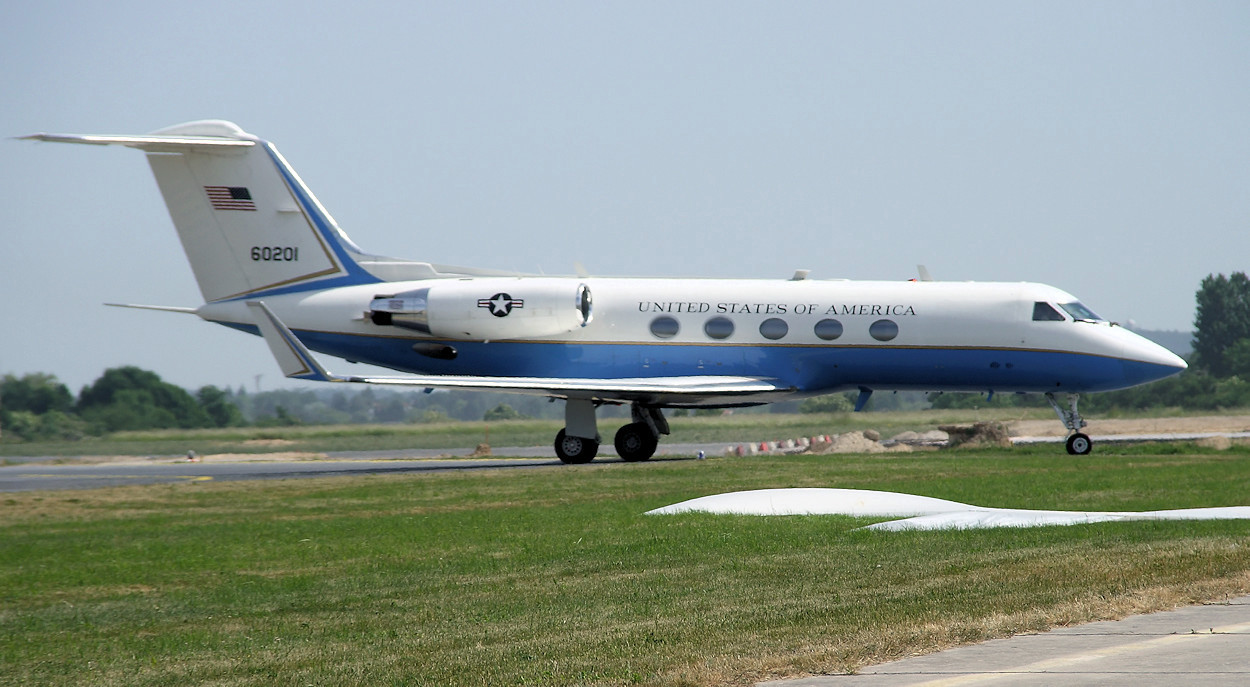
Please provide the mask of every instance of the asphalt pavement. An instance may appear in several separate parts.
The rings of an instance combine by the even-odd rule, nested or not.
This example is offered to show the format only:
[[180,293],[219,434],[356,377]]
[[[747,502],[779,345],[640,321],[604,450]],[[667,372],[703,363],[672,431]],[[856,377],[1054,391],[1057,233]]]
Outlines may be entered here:
[[971,685],[998,687],[1028,687],[1054,685],[1095,685],[1109,687],[1155,687],[1179,685],[1250,686],[1250,595],[1222,602],[1057,629],[1046,633],[1020,635],[863,668],[858,674],[815,677],[759,683],[768,687],[961,687]]
[[[0,466],[0,492],[91,488],[129,484],[143,484],[193,480],[236,480],[323,477],[343,475],[378,474],[443,470],[538,467],[559,465],[551,445],[532,447],[495,447],[493,453],[507,458],[472,457],[473,448],[332,452],[323,460],[264,462],[263,458],[231,462],[189,462],[174,456],[137,457],[131,460],[92,464],[89,459],[65,462],[57,457],[12,457],[4,459],[9,464]],[[1214,432],[1190,434],[1098,435],[1092,437],[1095,446],[1102,442],[1195,440],[1214,437],[1250,438],[1250,432]],[[709,457],[721,455],[737,446],[723,443],[661,443],[654,460],[689,458],[702,452]],[[1012,440],[1017,443],[1063,443],[1064,437],[1017,437]],[[601,446],[596,462],[619,461],[609,441]]]
[[[334,452],[319,460],[265,461],[263,455],[253,459],[194,462],[172,456],[142,457],[97,463],[48,457],[7,458],[12,464],[0,466],[0,492],[96,488],[124,485],[169,483],[184,481],[218,481],[303,478],[377,474],[396,474],[433,471],[547,467],[561,465],[551,447],[501,447],[493,451],[503,457],[471,457],[472,450],[426,449]],[[724,451],[724,445],[677,444],[662,447],[652,461],[686,459],[700,452]],[[622,462],[609,447],[602,447],[596,462]]]

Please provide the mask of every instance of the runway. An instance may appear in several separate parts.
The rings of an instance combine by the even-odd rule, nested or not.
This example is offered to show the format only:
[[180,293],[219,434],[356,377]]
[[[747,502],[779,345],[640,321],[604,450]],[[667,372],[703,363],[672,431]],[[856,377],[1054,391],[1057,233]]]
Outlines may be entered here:
[[[472,458],[472,449],[417,449],[374,451],[343,451],[324,454],[325,459],[267,461],[262,453],[251,459],[191,463],[177,456],[141,457],[96,463],[89,457],[79,459],[54,457],[10,457],[3,460],[13,464],[0,466],[0,492],[95,488],[128,484],[147,484],[183,481],[281,479],[459,470],[548,467],[561,466],[550,446],[496,447],[492,452],[500,457]],[[1231,440],[1250,440],[1250,431],[1218,432],[1167,432],[1124,434],[1094,434],[1092,443],[1192,441],[1221,437]],[[725,454],[727,446],[724,442],[661,444],[653,461],[697,456],[701,450],[708,457]],[[1065,437],[1047,436],[1018,436],[1011,438],[1014,444],[1062,443]],[[621,462],[609,443],[602,446],[594,463]]]
[[[123,485],[169,483],[187,481],[217,481],[283,479],[427,472],[435,471],[551,467],[565,467],[553,456],[551,447],[504,447],[493,450],[501,457],[468,457],[472,449],[463,449],[460,455],[450,449],[419,449],[396,451],[343,452],[328,453],[326,459],[267,461],[261,453],[255,460],[233,460],[194,462],[172,456],[126,459],[107,462],[60,462],[66,459],[51,457],[7,458],[19,464],[0,466],[0,492],[99,488]],[[682,459],[697,455],[699,450],[712,451],[714,445],[677,444],[663,447],[652,461]],[[605,446],[595,462],[623,462]],[[718,444],[714,449],[723,451],[723,446]]]
[[546,465],[560,465],[557,459],[498,458],[494,459],[358,460],[331,460],[264,462],[172,462],[168,459],[85,465],[37,463],[0,467],[0,492],[97,488],[133,484],[153,484],[186,481],[213,481],[308,478],[351,475],[390,474],[457,469],[476,469]]

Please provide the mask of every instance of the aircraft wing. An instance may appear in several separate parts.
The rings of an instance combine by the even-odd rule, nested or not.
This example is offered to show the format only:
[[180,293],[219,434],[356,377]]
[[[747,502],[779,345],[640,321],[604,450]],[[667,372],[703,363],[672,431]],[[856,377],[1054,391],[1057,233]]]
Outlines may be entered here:
[[716,376],[658,377],[607,379],[430,375],[426,376],[342,376],[329,373],[285,324],[261,301],[250,301],[246,304],[254,311],[256,324],[286,377],[315,381],[345,382],[446,389],[481,390],[611,402],[638,402],[647,404],[680,406],[711,402],[728,404],[762,402],[765,396],[780,397],[796,391],[793,387],[784,387],[764,378]]

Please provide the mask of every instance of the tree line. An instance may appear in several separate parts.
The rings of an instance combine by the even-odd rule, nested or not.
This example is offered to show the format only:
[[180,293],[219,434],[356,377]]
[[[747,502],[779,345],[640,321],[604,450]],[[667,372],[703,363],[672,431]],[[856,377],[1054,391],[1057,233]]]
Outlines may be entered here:
[[163,381],[155,373],[131,366],[110,369],[94,382],[83,388],[76,398],[54,375],[43,373],[28,374],[21,377],[6,374],[0,382],[0,440],[74,440],[116,431],[149,429],[222,427],[244,424],[238,407],[230,401],[226,392],[213,386],[202,387],[195,394]]
[[443,392],[427,393],[329,385],[316,389],[286,389],[249,393],[241,386],[235,389],[206,386],[192,392],[164,381],[154,372],[130,366],[110,369],[76,396],[52,374],[5,375],[0,380],[0,441],[69,441],[121,431],[256,426],[273,426],[490,420],[563,417],[563,406],[538,397],[472,392]]

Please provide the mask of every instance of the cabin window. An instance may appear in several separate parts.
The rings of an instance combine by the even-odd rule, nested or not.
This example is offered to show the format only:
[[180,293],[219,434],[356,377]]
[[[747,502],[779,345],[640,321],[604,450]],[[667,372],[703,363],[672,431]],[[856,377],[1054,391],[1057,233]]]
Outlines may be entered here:
[[1044,302],[1036,302],[1033,311],[1033,321],[1063,321],[1066,319],[1055,308],[1048,303]]
[[830,341],[835,340],[841,336],[843,332],[843,326],[841,322],[835,319],[822,319],[815,325],[814,330],[816,336],[823,340]]
[[759,328],[760,334],[767,339],[772,340],[778,340],[784,337],[788,334],[788,324],[783,320],[779,318],[771,318],[762,322]]
[[715,317],[710,319],[705,323],[704,328],[705,334],[709,337],[713,339],[721,340],[729,338],[734,332],[734,324],[730,319],[723,317]]
[[680,329],[678,321],[674,318],[669,316],[661,316],[654,319],[650,325],[650,330],[652,334],[658,338],[667,339],[676,336]]
[[1079,302],[1071,302],[1073,303],[1061,304],[1060,307],[1062,308],[1077,321],[1092,321],[1090,322],[1102,321],[1102,318]]
[[882,319],[875,322],[870,326],[869,332],[872,337],[879,341],[890,341],[897,337],[899,330],[898,324],[891,320]]

